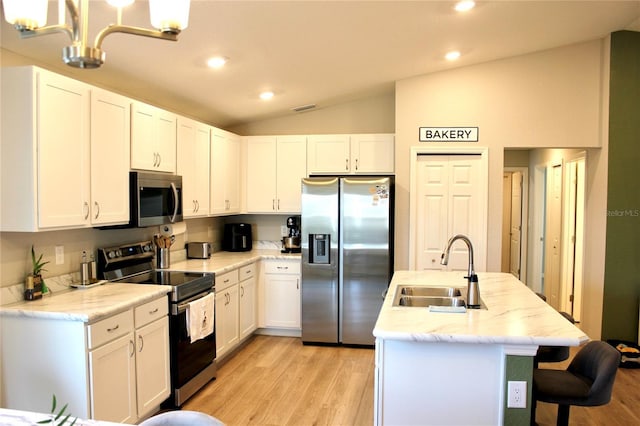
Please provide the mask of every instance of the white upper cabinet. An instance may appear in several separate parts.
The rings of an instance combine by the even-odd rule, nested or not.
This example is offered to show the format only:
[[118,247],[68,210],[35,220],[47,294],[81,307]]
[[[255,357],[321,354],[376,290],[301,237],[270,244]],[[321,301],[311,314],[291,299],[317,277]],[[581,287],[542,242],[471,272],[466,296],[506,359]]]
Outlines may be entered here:
[[210,164],[211,170],[210,203],[210,214],[231,214],[240,212],[240,138],[235,134],[216,128],[212,128],[211,137],[211,157]]
[[307,172],[311,174],[394,174],[394,159],[395,147],[393,134],[355,134],[353,135],[313,135],[308,137]]
[[2,68],[2,113],[1,200],[1,231],[32,231],[90,226],[90,108],[90,86],[80,82],[34,67]]
[[182,176],[183,182],[183,213],[185,218],[205,216],[209,215],[210,181],[210,126],[182,117],[178,117],[177,126],[177,174]]
[[109,225],[129,222],[129,176],[130,154],[130,99],[113,93],[96,88],[91,88],[91,224],[96,225]]
[[176,173],[176,116],[169,112],[153,106],[139,102],[132,102],[131,113],[131,168],[146,170]]
[[301,178],[306,177],[306,136],[262,136],[247,138],[247,212],[252,213],[300,213]]

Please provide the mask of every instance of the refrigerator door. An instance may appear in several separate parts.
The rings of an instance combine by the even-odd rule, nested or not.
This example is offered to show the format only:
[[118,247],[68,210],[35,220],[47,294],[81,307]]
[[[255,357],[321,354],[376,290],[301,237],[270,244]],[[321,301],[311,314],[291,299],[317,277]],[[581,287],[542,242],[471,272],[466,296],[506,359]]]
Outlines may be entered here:
[[340,339],[343,344],[372,345],[376,342],[372,333],[383,302],[383,296],[391,279],[392,267],[391,233],[392,229],[392,182],[390,177],[356,178],[344,178],[341,182],[341,258],[342,272],[340,293],[341,303],[341,332]]
[[302,277],[301,295],[302,299],[302,342],[338,343],[338,248],[339,178],[310,178],[302,180],[301,233]]

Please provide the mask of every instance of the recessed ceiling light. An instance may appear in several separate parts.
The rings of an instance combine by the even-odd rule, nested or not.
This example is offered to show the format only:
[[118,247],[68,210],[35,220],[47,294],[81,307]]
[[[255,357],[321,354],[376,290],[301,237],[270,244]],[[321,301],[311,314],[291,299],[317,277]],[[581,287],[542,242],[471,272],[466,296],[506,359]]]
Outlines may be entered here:
[[218,56],[219,57],[214,57],[210,58],[207,62],[207,64],[210,68],[214,68],[217,69],[223,67],[226,63],[228,59],[224,57]]
[[475,6],[475,1],[471,0],[463,0],[458,2],[457,2],[454,7],[456,11],[461,12],[465,12],[470,10],[474,8]]
[[274,93],[269,91],[265,91],[267,92],[263,92],[259,95],[262,100],[269,100],[274,97]]
[[449,61],[453,61],[458,59],[460,56],[460,52],[458,51],[451,51],[445,54],[445,59]]

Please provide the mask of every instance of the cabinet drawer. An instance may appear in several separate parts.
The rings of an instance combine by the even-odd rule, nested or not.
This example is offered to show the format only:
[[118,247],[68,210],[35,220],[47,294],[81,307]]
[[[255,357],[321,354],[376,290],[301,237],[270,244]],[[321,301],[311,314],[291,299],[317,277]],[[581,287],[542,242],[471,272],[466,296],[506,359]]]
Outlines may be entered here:
[[220,275],[216,275],[215,280],[215,287],[216,291],[220,291],[225,289],[233,285],[238,283],[239,279],[238,278],[238,269],[233,270]]
[[162,297],[149,302],[135,308],[134,313],[135,327],[139,328],[151,322],[168,314],[168,301],[167,297]]
[[255,263],[252,263],[252,264],[244,266],[239,269],[239,280],[242,281],[250,278],[254,276],[255,270]]
[[270,261],[266,261],[264,267],[265,265],[265,273],[272,274],[300,274],[301,268],[300,262],[293,262],[295,261],[287,262],[283,261],[279,262]]
[[128,310],[87,326],[88,349],[92,349],[123,335],[133,331],[134,327],[133,310]]

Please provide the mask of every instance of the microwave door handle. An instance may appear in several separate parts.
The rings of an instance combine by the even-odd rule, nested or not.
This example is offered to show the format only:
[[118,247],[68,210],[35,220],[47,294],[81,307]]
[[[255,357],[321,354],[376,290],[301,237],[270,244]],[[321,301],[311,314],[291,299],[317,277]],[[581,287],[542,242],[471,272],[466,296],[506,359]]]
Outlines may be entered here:
[[172,182],[171,181],[170,185],[174,195],[174,210],[173,215],[170,219],[170,223],[174,223],[176,218],[179,206],[178,192],[176,187],[174,183]]

